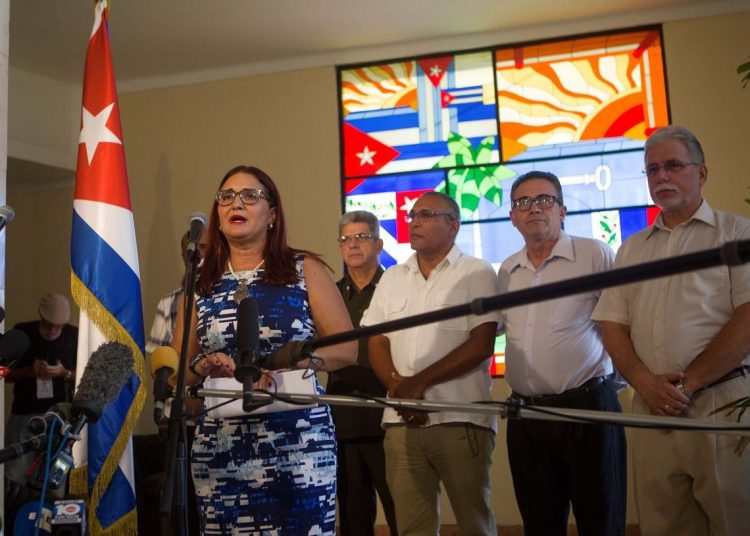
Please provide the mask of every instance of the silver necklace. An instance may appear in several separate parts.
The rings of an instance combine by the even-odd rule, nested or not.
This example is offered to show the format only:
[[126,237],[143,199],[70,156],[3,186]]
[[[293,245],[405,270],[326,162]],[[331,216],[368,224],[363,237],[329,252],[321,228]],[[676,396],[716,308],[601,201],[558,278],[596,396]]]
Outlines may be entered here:
[[[249,295],[248,286],[247,282],[235,272],[230,260],[227,260],[228,267],[232,276],[238,283],[236,288],[233,293],[233,300],[238,304]],[[264,258],[259,264],[249,271],[250,272],[248,282],[252,281],[256,277],[258,270],[264,265]]]

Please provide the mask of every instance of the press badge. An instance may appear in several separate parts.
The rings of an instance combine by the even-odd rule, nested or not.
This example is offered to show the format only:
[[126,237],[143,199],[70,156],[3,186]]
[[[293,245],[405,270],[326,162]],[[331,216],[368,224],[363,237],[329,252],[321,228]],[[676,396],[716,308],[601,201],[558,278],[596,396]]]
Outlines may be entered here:
[[48,399],[53,397],[53,382],[51,378],[36,378],[37,394],[37,399]]

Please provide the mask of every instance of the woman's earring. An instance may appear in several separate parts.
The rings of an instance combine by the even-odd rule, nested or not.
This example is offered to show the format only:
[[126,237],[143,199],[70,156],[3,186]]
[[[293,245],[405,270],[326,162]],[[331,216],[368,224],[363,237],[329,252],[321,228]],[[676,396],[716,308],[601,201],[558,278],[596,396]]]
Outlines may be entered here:
[[268,229],[269,231],[273,229],[274,225],[273,223],[269,223],[268,225]]

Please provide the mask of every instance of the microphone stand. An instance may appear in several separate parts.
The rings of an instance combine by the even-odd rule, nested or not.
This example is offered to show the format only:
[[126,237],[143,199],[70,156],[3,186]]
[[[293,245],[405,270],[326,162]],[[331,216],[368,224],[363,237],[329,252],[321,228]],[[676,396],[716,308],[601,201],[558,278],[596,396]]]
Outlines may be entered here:
[[[710,249],[570,279],[489,297],[478,298],[467,304],[459,305],[310,340],[304,342],[303,357],[314,349],[417,326],[462,316],[483,314],[489,311],[505,309],[593,290],[612,287],[721,265],[734,266],[750,262],[750,240],[728,242],[717,248]],[[285,393],[283,397],[301,403],[324,403],[360,406],[385,405],[424,410],[454,410],[487,413],[499,413],[502,418],[534,418],[551,419],[554,411],[556,417],[564,417],[568,420],[583,418],[633,426],[655,424],[682,429],[694,427],[687,419],[649,416],[619,417],[615,414],[558,408],[547,408],[541,417],[538,407],[525,409],[510,401],[505,403],[502,411],[488,405],[430,402],[419,400],[371,399],[367,401],[350,397],[328,395],[318,396]],[[198,396],[209,396],[235,398],[239,396],[237,392],[199,389]],[[714,426],[715,429],[730,428],[727,432],[745,434],[750,428],[738,424],[734,426]],[[274,398],[267,393],[255,392],[253,396],[260,401]],[[705,428],[711,423],[691,420],[697,429]]]
[[164,516],[169,516],[174,506],[177,520],[175,533],[181,536],[188,534],[187,486],[188,470],[187,447],[187,436],[185,422],[185,391],[188,344],[191,332],[196,277],[199,255],[195,248],[187,248],[188,261],[183,290],[184,301],[183,328],[175,394],[171,407],[167,433],[166,466],[164,487],[161,502],[160,512]]
[[468,303],[432,311],[332,335],[305,341],[306,351],[412,327],[468,315],[479,315],[491,311],[500,310],[585,292],[633,283],[721,265],[734,266],[750,262],[750,240],[728,242],[719,247],[673,257],[565,280],[498,295],[476,299]]
[[[492,415],[497,415],[503,419],[517,419],[548,420],[560,422],[578,422],[620,425],[631,427],[685,430],[750,437],[750,425],[706,419],[687,419],[683,417],[659,416],[557,407],[539,406],[527,406],[512,399],[501,401],[490,400],[481,402],[428,401],[424,400],[377,397],[360,397],[344,395],[315,395],[299,393],[285,393],[277,399],[298,404],[322,404],[372,408],[400,408],[432,412],[448,411]],[[242,399],[242,391],[233,390],[200,388],[195,391],[195,395],[200,398],[208,397],[234,399]],[[252,394],[256,400],[270,402],[276,401],[276,396],[270,392],[256,391]]]

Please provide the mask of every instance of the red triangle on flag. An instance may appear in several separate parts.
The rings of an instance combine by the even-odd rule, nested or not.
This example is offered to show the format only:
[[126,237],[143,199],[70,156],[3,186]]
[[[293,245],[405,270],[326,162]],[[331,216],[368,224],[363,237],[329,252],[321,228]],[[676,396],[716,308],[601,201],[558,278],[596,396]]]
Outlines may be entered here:
[[441,91],[441,107],[444,108],[448,106],[455,98],[455,96],[445,91]]
[[438,87],[453,58],[452,56],[443,56],[445,57],[430,58],[418,60],[418,64],[429,79],[434,87]]
[[344,160],[345,176],[350,177],[370,175],[376,174],[384,166],[392,160],[400,155],[399,151],[377,140],[366,133],[345,122],[343,131],[345,153]]
[[407,243],[410,241],[409,226],[405,219],[406,216],[418,199],[425,193],[434,190],[430,189],[413,190],[396,192],[396,233],[397,243]]

